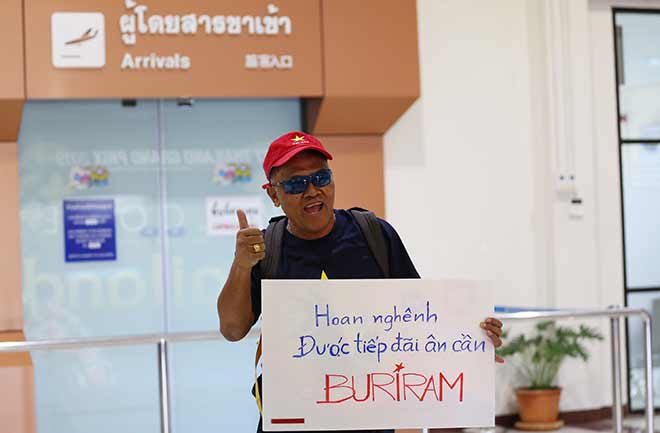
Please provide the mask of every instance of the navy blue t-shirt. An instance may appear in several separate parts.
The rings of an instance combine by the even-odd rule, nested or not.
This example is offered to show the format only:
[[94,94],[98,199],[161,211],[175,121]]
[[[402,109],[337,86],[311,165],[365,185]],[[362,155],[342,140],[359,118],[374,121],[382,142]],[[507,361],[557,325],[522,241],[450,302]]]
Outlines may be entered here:
[[[331,232],[323,238],[312,240],[305,240],[297,237],[285,230],[277,278],[286,279],[320,279],[323,271],[329,279],[358,279],[385,278],[357,223],[351,214],[345,210],[335,210],[336,221]],[[389,253],[390,278],[420,278],[398,234],[390,224],[379,218],[379,222],[385,238]],[[259,265],[252,267],[251,292],[252,309],[256,321],[261,314],[261,276]]]
[[[347,210],[335,210],[336,221],[331,232],[323,238],[312,240],[301,239],[291,234],[286,229],[283,237],[282,248],[277,278],[284,279],[320,279],[323,271],[329,279],[362,279],[385,278],[363,235],[358,224]],[[400,238],[392,226],[384,220],[379,220],[389,252],[390,278],[420,278]],[[252,268],[251,291],[252,308],[256,322],[261,314],[261,274],[258,265]],[[371,433],[361,429],[358,433]],[[261,432],[261,420],[257,432]]]

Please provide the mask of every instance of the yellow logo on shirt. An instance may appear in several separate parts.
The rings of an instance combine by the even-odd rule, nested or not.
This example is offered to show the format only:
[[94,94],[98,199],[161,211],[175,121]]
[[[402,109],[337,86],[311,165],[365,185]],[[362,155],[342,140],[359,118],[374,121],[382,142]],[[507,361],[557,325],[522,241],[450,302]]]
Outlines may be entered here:
[[321,279],[322,280],[328,280],[328,278],[324,270],[322,270]]

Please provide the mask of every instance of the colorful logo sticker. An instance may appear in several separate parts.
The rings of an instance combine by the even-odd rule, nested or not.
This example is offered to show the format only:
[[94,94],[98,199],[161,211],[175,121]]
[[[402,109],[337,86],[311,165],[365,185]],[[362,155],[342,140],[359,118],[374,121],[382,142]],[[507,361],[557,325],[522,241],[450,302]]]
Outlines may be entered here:
[[95,166],[82,167],[78,166],[73,166],[70,171],[69,176],[69,188],[82,190],[94,187],[103,187],[108,185],[109,181],[109,171],[107,167],[100,165]]
[[229,185],[239,183],[246,183],[252,180],[251,166],[246,163],[229,163],[227,164],[221,163],[216,165],[214,169],[213,182],[222,185]]

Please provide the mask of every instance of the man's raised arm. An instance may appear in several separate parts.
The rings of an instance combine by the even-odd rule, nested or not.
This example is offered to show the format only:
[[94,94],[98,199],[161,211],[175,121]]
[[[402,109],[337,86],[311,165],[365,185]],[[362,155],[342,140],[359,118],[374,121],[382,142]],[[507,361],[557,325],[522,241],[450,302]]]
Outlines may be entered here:
[[238,209],[236,213],[239,224],[239,229],[236,236],[235,254],[228,277],[217,300],[217,308],[220,325],[220,331],[225,338],[230,341],[237,341],[246,336],[255,320],[251,300],[251,273],[252,267],[265,257],[265,244],[261,230],[257,228],[252,228],[248,226],[247,218],[243,210]]

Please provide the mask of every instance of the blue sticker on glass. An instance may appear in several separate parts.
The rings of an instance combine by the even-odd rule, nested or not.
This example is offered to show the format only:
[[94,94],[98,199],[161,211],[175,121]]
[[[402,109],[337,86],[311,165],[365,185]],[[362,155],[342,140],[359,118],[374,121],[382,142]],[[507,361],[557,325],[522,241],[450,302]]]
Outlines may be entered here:
[[116,238],[114,204],[114,199],[86,199],[84,200],[63,200],[65,255],[65,262],[95,261],[116,260]]

